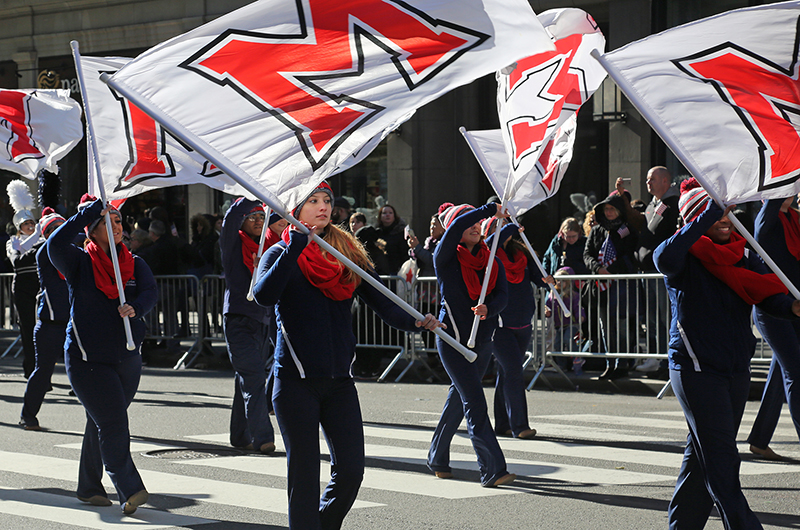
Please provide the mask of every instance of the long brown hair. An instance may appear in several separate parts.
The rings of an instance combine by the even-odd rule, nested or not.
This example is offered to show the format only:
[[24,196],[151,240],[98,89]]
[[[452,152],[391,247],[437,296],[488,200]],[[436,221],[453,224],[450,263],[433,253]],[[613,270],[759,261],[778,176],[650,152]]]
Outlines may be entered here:
[[[374,267],[362,243],[352,234],[333,223],[329,223],[326,227],[322,235],[323,239],[347,258],[363,269],[368,270]],[[340,265],[345,268],[342,279],[345,284],[354,283],[358,286],[361,280],[360,276],[340,262]],[[323,257],[332,260],[337,259],[332,256],[329,257],[327,251],[320,247]]]

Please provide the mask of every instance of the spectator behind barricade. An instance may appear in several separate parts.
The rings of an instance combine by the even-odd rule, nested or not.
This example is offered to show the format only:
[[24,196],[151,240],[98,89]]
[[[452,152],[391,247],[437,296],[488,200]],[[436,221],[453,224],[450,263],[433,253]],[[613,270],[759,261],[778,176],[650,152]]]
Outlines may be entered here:
[[543,267],[548,274],[552,275],[558,270],[565,267],[570,267],[577,274],[590,274],[583,260],[583,254],[586,243],[586,238],[577,219],[568,216],[562,223],[558,232],[554,237],[544,255],[542,263]]
[[[591,273],[600,275],[619,274],[628,274],[636,272],[635,252],[638,247],[638,238],[636,232],[629,227],[626,216],[627,206],[625,198],[615,191],[604,200],[595,206],[595,217],[599,224],[592,229],[584,251],[584,261]],[[599,280],[594,282],[589,282],[584,291],[592,308],[590,313],[597,315],[601,329],[601,336],[591,332],[592,341],[602,337],[605,354],[623,350],[627,353],[632,353],[637,350],[638,334],[635,318],[629,318],[629,312],[635,310],[636,288],[626,280],[618,281]],[[612,361],[608,360],[606,369],[600,377],[602,379],[614,379],[627,376],[628,362],[619,358]],[[631,326],[627,332],[623,326]]]
[[384,242],[384,251],[386,255],[388,267],[388,274],[392,275],[396,274],[407,258],[408,247],[405,239],[405,235],[404,231],[406,224],[398,215],[394,207],[388,204],[379,209],[375,226],[378,233],[378,238]]
[[348,228],[351,234],[355,234],[359,229],[367,224],[367,220],[365,215],[360,212],[355,212],[350,216],[348,224]]
[[429,227],[429,235],[425,240],[424,246],[415,235],[411,235],[407,240],[409,248],[409,256],[415,260],[418,270],[417,277],[435,277],[435,270],[433,264],[433,253],[440,239],[445,231],[439,217],[442,212],[452,205],[452,203],[445,203],[439,206],[437,213],[431,217]]
[[218,245],[218,236],[214,230],[206,214],[196,214],[190,220],[190,226],[192,237],[191,246],[194,250],[193,260],[186,272],[195,276],[199,279],[208,274],[212,274],[214,269],[215,249]]
[[130,248],[131,252],[138,255],[147,261],[143,255],[148,247],[152,246],[153,242],[149,235],[149,232],[141,229],[136,229],[131,234]]
[[[580,304],[580,293],[573,280],[563,278],[563,276],[570,276],[576,274],[572,268],[567,266],[557,270],[554,275],[556,291],[560,294],[564,304],[571,313],[570,317],[565,316],[561,307],[555,298],[552,292],[548,294],[545,304],[545,318],[551,318],[554,332],[551,351],[573,351],[581,346],[574,340],[579,334],[581,324],[586,320],[586,312]],[[576,375],[582,375],[583,357],[574,357],[571,363],[559,364],[565,369],[571,364]]]
[[351,204],[346,197],[336,197],[333,202],[333,206],[331,216],[331,220],[334,224],[346,226],[348,225],[351,214],[352,205]]
[[584,235],[588,238],[591,232],[591,229],[598,224],[596,219],[594,210],[590,210],[592,211],[587,212],[584,218],[582,226]]
[[148,217],[152,220],[159,220],[163,222],[169,233],[174,237],[178,238],[179,236],[177,228],[171,221],[167,209],[161,206],[157,206],[152,208],[148,211]]
[[[628,213],[639,227],[639,246],[636,253],[639,268],[645,273],[657,273],[652,257],[653,252],[658,245],[673,235],[678,228],[679,212],[678,203],[680,194],[679,187],[672,182],[672,177],[666,167],[656,166],[648,171],[646,179],[647,190],[653,196],[642,215],[634,209]],[[667,290],[663,281],[659,279],[647,281],[647,289],[642,290],[649,295],[645,302],[647,310],[646,324],[648,333],[648,352],[667,354],[667,346],[669,315]],[[668,377],[667,360],[647,359],[635,369],[641,372],[653,372],[654,376],[664,379]],[[621,189],[622,184],[619,180],[616,188]]]
[[151,254],[151,262],[148,262],[154,275],[174,275],[179,274],[177,243],[172,235],[166,232],[166,227],[163,222],[157,219],[152,219],[149,228],[149,237],[153,242]]
[[357,212],[351,215],[350,228],[353,234],[364,246],[370,259],[374,265],[375,270],[378,275],[389,275],[391,273],[386,253],[383,246],[383,242],[379,240],[379,232],[375,227],[366,224],[367,218],[363,213]]

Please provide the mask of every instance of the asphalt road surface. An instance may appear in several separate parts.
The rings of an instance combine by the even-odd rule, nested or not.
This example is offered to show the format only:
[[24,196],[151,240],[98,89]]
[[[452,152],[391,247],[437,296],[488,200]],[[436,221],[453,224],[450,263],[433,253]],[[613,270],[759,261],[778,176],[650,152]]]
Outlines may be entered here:
[[[578,391],[537,389],[527,393],[531,425],[540,432],[535,440],[500,439],[510,470],[520,476],[512,486],[488,489],[479,486],[475,456],[463,426],[452,447],[454,480],[438,479],[424,466],[428,445],[448,388],[443,384],[358,382],[365,424],[367,468],[358,500],[345,521],[344,528],[361,530],[534,528],[539,529],[666,529],[667,509],[680,463],[687,428],[675,397],[623,394],[610,387]],[[286,529],[285,452],[279,436],[276,455],[266,456],[234,450],[227,444],[229,413],[233,388],[232,372],[224,370],[182,370],[146,367],[137,396],[129,411],[134,460],[152,497],[131,517],[122,516],[111,482],[105,485],[115,505],[102,508],[87,506],[74,498],[85,413],[77,399],[71,396],[63,365],[59,365],[39,417],[43,432],[25,431],[17,425],[25,383],[18,360],[1,359],[0,368],[0,529],[136,529],[185,528],[208,530]],[[773,463],[754,459],[744,443],[759,403],[749,402],[740,433],[741,477],[746,496],[766,528],[800,528],[800,448],[786,408],[771,447],[796,461]],[[323,437],[322,480],[330,473]],[[722,524],[714,512],[706,528],[721,529]]]

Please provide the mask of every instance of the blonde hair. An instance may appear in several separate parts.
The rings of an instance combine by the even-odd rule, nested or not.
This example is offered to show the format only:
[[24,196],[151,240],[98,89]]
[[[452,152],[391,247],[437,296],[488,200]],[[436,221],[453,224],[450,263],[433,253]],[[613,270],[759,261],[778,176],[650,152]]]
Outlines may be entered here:
[[595,215],[594,210],[590,210],[590,211],[586,213],[585,219],[583,224],[583,228],[584,234],[587,238],[590,235],[593,224],[596,224]]
[[[347,258],[363,269],[369,270],[374,267],[363,245],[355,236],[332,223],[329,223],[322,234],[323,239]],[[342,279],[345,284],[355,284],[357,287],[360,283],[361,277],[343,264],[340,261],[338,266],[345,267],[343,274]],[[333,255],[329,257],[328,253],[325,249],[320,248],[323,257],[331,261],[338,261]]]
[[562,276],[568,276],[567,271],[563,270],[558,270],[553,275],[556,280],[556,289],[561,293],[568,296],[571,296],[573,288],[572,281],[568,279],[558,280],[557,277]]

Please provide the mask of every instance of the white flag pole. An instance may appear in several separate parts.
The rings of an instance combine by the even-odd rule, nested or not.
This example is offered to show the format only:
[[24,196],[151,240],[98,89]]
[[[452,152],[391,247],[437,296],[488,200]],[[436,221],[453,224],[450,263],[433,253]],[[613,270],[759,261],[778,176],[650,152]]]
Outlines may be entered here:
[[[267,230],[269,230],[268,223],[271,214],[271,210],[268,206],[265,212],[265,218],[260,238],[259,246],[257,254],[257,261],[259,261],[263,254]],[[253,301],[254,299],[253,291],[256,281],[257,272],[258,266],[256,265],[253,272],[247,296],[247,301]]]
[[[485,272],[480,295],[479,294],[478,305],[480,305],[484,303],[493,266],[499,239],[499,236],[502,226],[498,217],[493,240]],[[467,346],[470,348],[474,348],[478,329],[481,317],[475,313],[473,320],[471,331]]]
[[[472,138],[464,127],[460,127],[460,131],[471,149],[481,167],[495,190],[499,192],[499,182],[491,167],[480,148],[474,143]],[[549,275],[544,269],[537,255],[525,234],[520,232],[522,239],[539,269],[544,279]],[[560,294],[553,284],[548,284],[552,295],[560,306],[565,317],[569,319],[571,312],[565,304]],[[513,223],[519,225],[514,214],[511,217]]]
[[[686,168],[703,186],[713,200],[724,209],[726,206],[717,193],[714,187],[705,182],[704,175],[693,159],[684,153],[679,147],[679,142],[672,132],[661,127],[660,122],[653,111],[614,66],[596,50],[592,50],[591,55],[601,63],[611,77],[650,125],[679,159]],[[794,285],[732,212],[727,215],[739,232],[751,245],[769,267],[781,280],[795,298],[800,300],[800,290]]]
[[[90,108],[83,75],[78,42],[73,40],[70,44],[72,49],[74,61],[86,118],[87,131],[93,154],[92,158],[95,166],[98,188],[103,205],[107,205],[106,194],[102,179],[101,169],[98,157],[98,150],[91,117]],[[110,251],[119,298],[120,307],[126,304],[126,299],[122,283],[118,257],[109,213],[105,212],[105,224],[110,247]],[[129,317],[122,317],[126,337],[127,349],[133,351],[136,347],[133,340]]]
[[[309,238],[335,257],[373,287],[417,320],[422,321],[425,317],[420,312],[398,296],[379,281],[354,263],[292,216],[280,202],[269,192],[253,185],[250,177],[231,161],[210,149],[207,145],[175,120],[163,113],[138,94],[117,83],[108,74],[103,74],[100,79],[110,85],[174,135],[182,140],[216,166],[253,195],[261,200],[304,234],[309,234]],[[459,352],[470,362],[474,362],[478,357],[439,327],[431,331]]]

